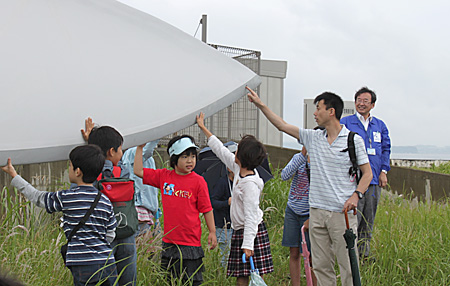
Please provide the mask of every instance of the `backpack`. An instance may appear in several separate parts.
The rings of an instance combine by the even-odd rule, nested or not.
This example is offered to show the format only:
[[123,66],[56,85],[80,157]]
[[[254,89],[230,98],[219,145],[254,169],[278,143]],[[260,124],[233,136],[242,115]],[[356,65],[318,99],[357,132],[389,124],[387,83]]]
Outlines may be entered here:
[[97,187],[101,192],[107,196],[113,205],[113,209],[117,222],[116,235],[116,239],[120,239],[128,237],[135,234],[138,228],[139,221],[135,205],[135,196],[134,181],[128,178],[120,178],[121,169],[120,167],[114,166],[111,178],[106,176],[102,171],[97,180]]
[[361,178],[361,171],[358,164],[357,163],[356,153],[354,141],[354,137],[356,133],[352,131],[349,132],[347,143],[347,148],[341,151],[342,152],[349,152],[350,162],[351,160],[352,165],[349,169],[349,175],[355,179],[358,185]]

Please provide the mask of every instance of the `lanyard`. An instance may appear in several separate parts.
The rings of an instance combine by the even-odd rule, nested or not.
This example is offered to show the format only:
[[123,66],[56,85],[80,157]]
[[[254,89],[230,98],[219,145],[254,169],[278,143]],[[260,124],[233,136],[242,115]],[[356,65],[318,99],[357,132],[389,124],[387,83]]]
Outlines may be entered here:
[[368,138],[369,142],[369,145],[371,149],[372,147],[372,143],[371,132],[372,134],[370,126],[370,122],[369,121],[368,127],[366,131],[366,134]]

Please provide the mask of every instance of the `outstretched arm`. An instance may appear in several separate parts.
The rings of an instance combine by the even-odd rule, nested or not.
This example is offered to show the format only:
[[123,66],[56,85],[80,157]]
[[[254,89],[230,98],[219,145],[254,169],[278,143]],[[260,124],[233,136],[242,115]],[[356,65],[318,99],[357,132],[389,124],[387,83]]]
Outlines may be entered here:
[[247,95],[250,102],[254,103],[257,108],[261,110],[266,117],[278,130],[283,132],[294,137],[295,138],[299,139],[299,127],[286,123],[280,116],[276,114],[265,105],[255,91],[248,87],[245,88],[250,92]]
[[134,171],[135,175],[141,178],[143,178],[143,148],[145,144],[141,145],[139,145],[136,149],[136,151],[134,161]]
[[7,165],[0,168],[14,178],[11,182],[11,186],[16,188],[30,201],[35,204],[39,207],[44,208],[45,206],[45,196],[47,192],[37,190],[30,184],[18,175],[14,167],[11,162],[11,158],[8,158]]

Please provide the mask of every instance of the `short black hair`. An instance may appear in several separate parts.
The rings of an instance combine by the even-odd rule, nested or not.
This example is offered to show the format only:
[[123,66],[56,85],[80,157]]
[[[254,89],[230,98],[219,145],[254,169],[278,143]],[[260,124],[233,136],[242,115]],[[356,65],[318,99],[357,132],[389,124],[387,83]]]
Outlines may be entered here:
[[339,121],[342,115],[344,105],[343,101],[340,96],[337,95],[331,92],[323,92],[323,93],[317,96],[314,100],[314,104],[316,104],[322,100],[324,100],[324,106],[325,104],[327,110],[331,108],[335,108],[335,116]]
[[237,153],[237,157],[241,164],[241,167],[246,168],[250,170],[254,169],[260,165],[267,156],[266,150],[263,144],[259,141],[252,135],[245,135],[240,141],[238,145]]
[[355,98],[354,96],[355,102],[356,102],[359,95],[363,94],[364,93],[369,93],[371,96],[371,103],[375,103],[377,99],[376,93],[372,90],[371,90],[367,87],[362,87],[362,88],[358,90],[355,94]]
[[113,148],[116,152],[123,143],[123,138],[121,134],[117,130],[112,127],[108,126],[102,126],[100,127],[94,127],[91,132],[88,139],[88,144],[94,144],[100,147],[103,152],[103,156],[107,156],[107,151]]
[[70,152],[69,157],[72,164],[74,170],[78,168],[82,171],[83,175],[82,179],[84,183],[93,183],[97,179],[101,172],[103,168],[105,161],[105,157],[100,147],[96,145],[92,144],[89,144],[76,147]]
[[[177,165],[179,157],[183,155],[195,155],[197,161],[197,148],[193,147],[186,149],[185,151],[178,155],[172,155],[170,158],[170,165],[173,169]],[[195,141],[193,137],[189,135],[180,135],[172,138],[169,142],[167,147],[167,151],[170,156],[169,150],[170,148],[174,143],[182,138],[189,138],[195,146]]]

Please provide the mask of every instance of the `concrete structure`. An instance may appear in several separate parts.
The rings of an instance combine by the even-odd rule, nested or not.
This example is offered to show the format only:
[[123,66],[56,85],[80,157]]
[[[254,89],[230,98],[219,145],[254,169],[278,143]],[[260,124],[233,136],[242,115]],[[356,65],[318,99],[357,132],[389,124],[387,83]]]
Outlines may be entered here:
[[[286,78],[287,68],[287,61],[261,60],[261,64],[260,75],[262,79],[262,83],[259,88],[259,94],[261,98],[269,107],[272,110],[283,118],[284,92],[284,79]],[[279,147],[283,147],[283,134],[276,129],[263,115],[258,116],[258,138],[265,144]]]
[[[434,201],[450,197],[450,175],[434,173],[410,168],[396,166],[392,164],[388,179],[389,189],[406,197],[417,198],[422,201],[430,200]],[[58,161],[60,162],[45,163],[20,166],[16,166],[18,173],[40,190],[51,191],[58,189],[69,187],[68,172],[68,161]],[[283,168],[287,164],[294,154],[300,152],[297,150],[266,145],[269,156],[269,161],[273,169]],[[157,168],[167,167],[169,158],[165,148],[158,148],[155,158]],[[8,187],[11,179],[10,176],[2,172],[0,176],[0,186],[4,187]]]
[[[307,129],[311,129],[313,128],[317,125],[314,119],[314,115],[313,114],[316,109],[316,105],[313,103],[314,99],[305,99],[304,102],[304,110],[303,114],[304,118],[303,123],[303,128]],[[342,116],[343,117],[354,114],[356,112],[355,109],[355,103],[352,101],[344,101],[344,108]]]

